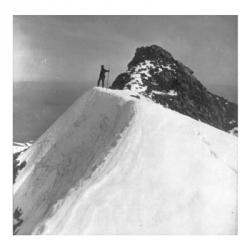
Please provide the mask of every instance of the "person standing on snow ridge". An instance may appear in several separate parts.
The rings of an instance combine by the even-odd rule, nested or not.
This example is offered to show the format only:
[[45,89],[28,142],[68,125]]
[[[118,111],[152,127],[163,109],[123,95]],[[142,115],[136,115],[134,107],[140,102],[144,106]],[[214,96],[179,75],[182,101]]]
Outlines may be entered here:
[[110,72],[110,70],[106,70],[104,67],[104,65],[101,65],[101,69],[98,81],[98,87],[100,85],[100,81],[102,81],[102,87],[104,87],[105,78],[105,74],[106,72]]

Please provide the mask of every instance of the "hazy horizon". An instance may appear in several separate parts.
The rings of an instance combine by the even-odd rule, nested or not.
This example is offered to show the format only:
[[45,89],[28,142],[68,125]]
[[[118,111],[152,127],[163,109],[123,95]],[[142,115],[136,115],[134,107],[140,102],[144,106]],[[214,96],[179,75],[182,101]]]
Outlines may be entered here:
[[121,73],[127,69],[127,65],[133,58],[136,48],[149,45],[156,44],[168,51],[177,59],[192,69],[195,75],[208,90],[237,103],[237,16],[13,16],[13,54],[14,106],[13,110],[14,126],[14,140],[24,141],[37,138],[68,108],[77,97],[84,93],[87,89],[96,85],[101,64],[111,68],[110,77],[110,84]]
[[194,70],[194,74],[209,90],[225,97],[237,103],[237,16],[14,16],[13,21],[14,65],[13,78],[15,82],[26,81],[57,82],[73,82],[77,81],[89,87],[96,84],[101,64],[111,67],[110,84],[118,74],[126,70],[127,65],[134,55],[136,48],[147,45],[157,44],[171,53],[175,58]]

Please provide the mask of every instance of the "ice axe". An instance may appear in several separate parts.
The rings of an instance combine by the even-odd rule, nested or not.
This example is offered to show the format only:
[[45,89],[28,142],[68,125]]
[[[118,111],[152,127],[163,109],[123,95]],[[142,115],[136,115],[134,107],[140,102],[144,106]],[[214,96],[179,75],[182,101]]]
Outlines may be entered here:
[[108,69],[107,84],[107,89],[109,86],[109,79],[110,67]]

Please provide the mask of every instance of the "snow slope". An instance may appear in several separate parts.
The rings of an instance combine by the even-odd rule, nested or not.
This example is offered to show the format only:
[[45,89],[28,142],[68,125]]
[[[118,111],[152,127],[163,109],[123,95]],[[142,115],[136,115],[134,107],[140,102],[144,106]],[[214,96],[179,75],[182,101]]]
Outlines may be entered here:
[[22,223],[17,234],[237,234],[237,138],[227,133],[171,110],[162,107],[143,97],[135,98],[130,90],[109,90],[94,88],[78,99],[32,146],[17,159],[28,163],[18,176],[14,188],[14,208],[22,208]]
[[13,142],[13,152],[14,154],[22,151],[28,148],[32,145],[33,141],[30,141],[25,143],[21,142]]

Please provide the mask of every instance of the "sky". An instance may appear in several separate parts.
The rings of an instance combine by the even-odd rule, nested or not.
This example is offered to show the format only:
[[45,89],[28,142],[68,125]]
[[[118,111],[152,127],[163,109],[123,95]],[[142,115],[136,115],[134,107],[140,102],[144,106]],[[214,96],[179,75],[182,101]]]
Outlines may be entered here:
[[88,87],[93,86],[97,83],[100,65],[103,64],[111,69],[110,82],[112,82],[119,73],[125,71],[134,54],[137,47],[155,44],[161,46],[172,54],[176,58],[192,69],[195,75],[208,89],[237,103],[237,31],[237,16],[13,16],[13,76],[14,82],[70,82],[78,82]]

